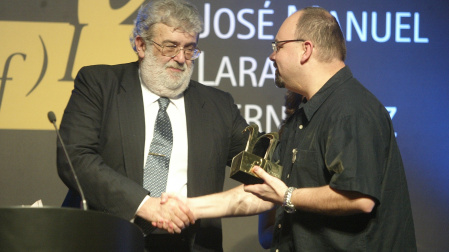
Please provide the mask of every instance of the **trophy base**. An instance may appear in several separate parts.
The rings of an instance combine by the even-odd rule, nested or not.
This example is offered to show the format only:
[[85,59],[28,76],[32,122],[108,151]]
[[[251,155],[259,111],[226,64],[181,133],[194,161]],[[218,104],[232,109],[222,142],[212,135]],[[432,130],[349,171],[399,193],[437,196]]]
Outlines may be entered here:
[[270,175],[280,179],[282,172],[282,166],[281,166],[256,155],[243,151],[234,157],[232,161],[231,167],[230,178],[238,181],[244,184],[260,184],[265,182],[260,178],[252,172],[252,168],[257,165],[266,171]]
[[236,172],[229,177],[244,184],[260,184],[264,182],[261,178],[257,177],[253,174],[250,174],[243,171],[238,171]]
[[238,181],[244,184],[260,184],[264,182],[261,178],[257,177],[251,170],[255,165],[263,166],[265,163],[264,159],[256,155],[243,151],[237,155],[233,158],[231,167],[230,178]]

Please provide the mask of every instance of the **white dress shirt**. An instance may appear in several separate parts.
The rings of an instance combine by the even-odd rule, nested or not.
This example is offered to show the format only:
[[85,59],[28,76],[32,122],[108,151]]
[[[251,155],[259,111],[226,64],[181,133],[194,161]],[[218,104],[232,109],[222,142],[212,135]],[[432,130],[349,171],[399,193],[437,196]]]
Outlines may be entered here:
[[[187,166],[188,156],[187,131],[184,98],[181,94],[181,96],[170,100],[170,103],[167,108],[167,112],[170,118],[173,135],[173,146],[170,160],[166,191],[179,194],[187,197]],[[143,154],[144,164],[145,165],[150,147],[151,142],[153,138],[155,122],[159,108],[158,102],[157,101],[160,97],[152,93],[146,86],[142,85],[142,90],[145,115],[145,150]]]

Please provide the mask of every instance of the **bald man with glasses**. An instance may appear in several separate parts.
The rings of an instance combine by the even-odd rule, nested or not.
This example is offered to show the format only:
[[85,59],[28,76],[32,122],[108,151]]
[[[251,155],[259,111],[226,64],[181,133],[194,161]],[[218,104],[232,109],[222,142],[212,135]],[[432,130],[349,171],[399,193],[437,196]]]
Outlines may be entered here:
[[[293,14],[284,21],[277,34],[270,57],[276,69],[275,86],[287,89],[286,109],[287,115],[280,132],[280,142],[272,159],[283,166],[281,179],[272,176],[259,167],[254,166],[253,171],[264,183],[240,186],[227,191],[205,196],[185,199],[196,219],[216,217],[259,214],[259,239],[264,247],[271,247],[271,252],[334,251],[417,251],[413,219],[404,168],[390,117],[384,106],[354,77],[345,62],[346,50],[345,39],[337,21],[327,10],[317,7],[308,7]],[[175,195],[163,195],[163,200],[179,197]]]

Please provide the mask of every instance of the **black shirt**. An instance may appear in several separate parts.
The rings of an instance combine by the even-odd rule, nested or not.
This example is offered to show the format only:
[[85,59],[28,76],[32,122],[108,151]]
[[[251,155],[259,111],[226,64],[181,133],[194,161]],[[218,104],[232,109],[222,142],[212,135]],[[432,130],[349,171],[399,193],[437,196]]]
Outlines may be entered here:
[[330,251],[417,251],[409,195],[403,166],[390,117],[384,106],[354,78],[348,67],[344,67],[336,74],[308,101],[302,101],[297,112],[285,124],[278,151],[283,167],[282,179],[289,186],[300,188],[309,187],[319,187],[327,185],[334,189],[359,192],[369,196],[376,201],[376,206],[371,214],[358,214],[347,216],[331,216],[301,211],[290,214],[285,213],[281,206],[277,212],[272,251]]

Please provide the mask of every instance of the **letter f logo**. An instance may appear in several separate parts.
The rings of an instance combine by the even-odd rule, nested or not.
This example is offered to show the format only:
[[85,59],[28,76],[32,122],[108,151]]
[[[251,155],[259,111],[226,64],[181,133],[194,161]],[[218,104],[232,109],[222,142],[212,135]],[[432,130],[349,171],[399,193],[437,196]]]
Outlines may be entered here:
[[23,60],[27,59],[26,58],[26,55],[22,53],[14,53],[9,56],[5,63],[4,69],[3,71],[3,75],[0,80],[1,80],[0,87],[0,108],[1,110],[2,100],[6,86],[6,82],[9,80],[11,80],[13,79],[7,76],[8,74],[9,66],[11,61],[14,56],[18,55],[22,56]]

